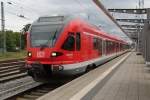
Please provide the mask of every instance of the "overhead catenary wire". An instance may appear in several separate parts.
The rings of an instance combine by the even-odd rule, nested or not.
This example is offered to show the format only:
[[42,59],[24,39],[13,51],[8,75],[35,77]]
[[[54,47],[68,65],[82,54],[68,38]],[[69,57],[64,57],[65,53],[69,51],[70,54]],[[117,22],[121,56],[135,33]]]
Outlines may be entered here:
[[[18,18],[26,20],[32,20],[22,14],[21,13],[19,14],[15,13],[17,12],[9,11],[10,10],[6,9],[7,7],[5,2],[4,5],[5,3],[5,10],[4,10],[6,15],[7,13],[8,14],[12,15]],[[4,21],[7,22],[9,22],[9,18],[7,18],[7,14],[6,16],[6,17]],[[6,26],[5,24],[6,28],[8,28],[7,24]],[[16,27],[18,27],[17,24]],[[3,2],[2,0],[1,2]],[[2,20],[1,18],[0,20]],[[21,20],[20,19],[20,21],[21,21]],[[22,20],[22,21],[23,21],[24,20]],[[9,23],[9,25],[10,25],[10,24]],[[13,25],[14,27],[14,24]]]
[[[11,7],[12,7],[11,10],[13,11],[8,11],[6,8],[5,12],[6,12],[17,17],[28,20],[32,20],[31,19],[27,17],[27,16],[23,14],[23,10],[24,11],[27,13],[31,12],[33,10],[29,11],[25,10],[24,7],[16,5],[18,4],[14,2],[9,0],[10,1],[5,1],[7,0],[3,1],[1,1],[5,3],[5,5],[8,4],[10,8]],[[13,12],[16,12],[16,9],[13,8],[18,8],[19,6],[19,10],[21,10],[16,13]],[[33,12],[32,15],[33,17]],[[8,7],[7,5],[6,7]],[[19,12],[19,13],[18,14],[18,12]],[[37,15],[38,15],[38,14],[37,13]]]
[[16,7],[19,7],[19,10],[21,8],[25,11],[34,13],[34,14],[38,15],[42,12],[40,12],[37,10],[36,10],[29,6],[25,5],[20,2],[16,2],[15,0],[15,2],[11,0],[10,0],[8,1],[7,2],[7,3],[12,5]]
[[[11,11],[9,11],[6,9],[5,8],[5,12],[15,16],[23,19],[30,20],[30,19],[25,16],[26,15],[19,13],[21,14],[17,14]],[[3,2],[6,4],[11,4],[11,2],[0,1]]]
[[4,11],[10,14],[18,17],[23,19],[30,20],[29,18],[24,16],[25,15],[20,14],[17,14],[6,10]]
[[[24,15],[24,17],[26,12],[26,15],[31,15],[32,13],[32,17],[34,13],[37,17],[38,14],[37,13],[32,11],[33,10],[26,9],[25,10],[23,6],[19,6],[16,4],[9,2],[6,3],[10,5],[9,7],[11,7],[11,11],[13,7],[14,10],[12,11],[15,11],[16,13],[16,11],[20,13],[20,15]],[[15,9],[15,8],[19,8],[20,9]],[[19,12],[19,10],[20,10],[20,11]],[[24,12],[25,12],[25,13],[24,14]],[[28,17],[28,19],[29,19],[29,18]]]

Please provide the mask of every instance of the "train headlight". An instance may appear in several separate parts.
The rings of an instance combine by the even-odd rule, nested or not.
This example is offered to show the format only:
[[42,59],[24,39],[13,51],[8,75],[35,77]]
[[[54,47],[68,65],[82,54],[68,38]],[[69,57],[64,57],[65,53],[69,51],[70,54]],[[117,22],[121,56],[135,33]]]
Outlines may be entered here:
[[57,55],[57,53],[56,52],[52,52],[51,56],[54,57],[58,56]]
[[51,55],[51,57],[55,57],[63,55],[63,53],[59,52],[52,52]]
[[28,57],[32,57],[32,53],[30,52],[28,52]]

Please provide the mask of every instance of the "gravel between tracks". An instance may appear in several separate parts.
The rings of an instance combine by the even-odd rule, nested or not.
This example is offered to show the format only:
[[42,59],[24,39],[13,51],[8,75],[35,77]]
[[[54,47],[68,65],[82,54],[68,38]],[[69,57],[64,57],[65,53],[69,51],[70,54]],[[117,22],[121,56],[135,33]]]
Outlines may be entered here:
[[28,82],[32,81],[34,80],[30,77],[28,76],[23,78],[22,78],[11,81],[4,83],[0,83],[0,92],[13,88],[20,85],[24,84]]

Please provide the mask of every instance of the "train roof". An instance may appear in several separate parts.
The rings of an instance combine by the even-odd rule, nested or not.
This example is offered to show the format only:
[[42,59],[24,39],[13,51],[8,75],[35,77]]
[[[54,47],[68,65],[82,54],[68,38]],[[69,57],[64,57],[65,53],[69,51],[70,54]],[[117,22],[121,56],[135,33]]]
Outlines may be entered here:
[[72,20],[73,18],[74,20],[77,16],[70,14],[72,15],[57,15],[47,16],[43,16],[39,17],[36,21],[31,24],[34,25],[40,25],[45,24],[43,25],[48,24],[61,24],[59,23],[64,24],[65,24]]
[[111,39],[117,41],[119,41],[123,43],[128,43],[126,42],[122,39],[116,36],[109,34],[108,33],[103,31],[98,27],[97,27],[94,25],[93,25],[87,21],[84,21],[87,19],[82,17],[84,16],[78,15],[80,16],[74,15],[54,15],[52,16],[45,16],[39,17],[36,21],[32,23],[32,27],[34,25],[41,25],[56,24],[61,24],[65,25],[70,21],[74,19],[78,19],[78,22],[79,20],[82,24],[82,22],[86,24],[87,27],[87,24],[90,28],[99,34],[106,38]]
[[[82,20],[78,20],[81,21],[81,23],[85,24],[83,26],[85,26],[96,32],[94,34],[97,34],[98,35],[98,34],[101,35],[103,38],[110,39],[115,41],[121,42],[121,43],[127,44],[127,42],[122,39],[121,38],[114,35],[109,34],[101,29],[100,29],[100,27],[97,27],[98,26],[93,25],[86,22],[83,22]],[[93,34],[93,33],[92,34]]]
[[121,42],[122,43],[127,44],[127,42],[120,38],[114,35],[109,34],[105,32],[101,33],[101,34],[110,39]]

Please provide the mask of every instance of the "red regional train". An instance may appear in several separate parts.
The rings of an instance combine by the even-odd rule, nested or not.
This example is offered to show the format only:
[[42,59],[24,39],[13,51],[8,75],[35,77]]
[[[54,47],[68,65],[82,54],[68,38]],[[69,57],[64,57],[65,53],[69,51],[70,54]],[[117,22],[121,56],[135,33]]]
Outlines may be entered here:
[[28,56],[26,62],[27,62],[26,67],[28,70],[28,74],[32,76],[34,80],[48,80],[53,76],[57,75],[60,76],[68,76],[80,74],[86,71],[89,66],[96,66],[101,64],[117,56],[118,56],[127,51],[129,44],[124,41],[123,40],[108,34],[103,31],[95,26],[90,24],[86,21],[78,17],[66,16],[52,16],[48,17],[41,17],[32,24],[27,35],[27,46]]

